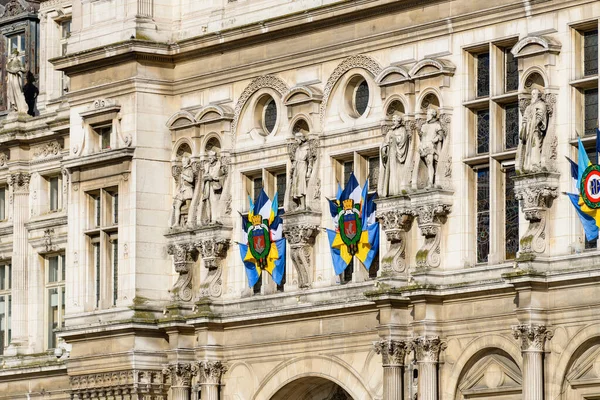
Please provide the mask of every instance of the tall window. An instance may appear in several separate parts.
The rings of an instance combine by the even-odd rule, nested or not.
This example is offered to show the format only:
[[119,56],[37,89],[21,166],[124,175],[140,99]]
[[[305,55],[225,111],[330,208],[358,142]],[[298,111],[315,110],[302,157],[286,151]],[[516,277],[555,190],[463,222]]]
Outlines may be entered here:
[[354,162],[352,161],[345,161],[343,164],[343,182],[339,182],[343,189],[347,183],[354,169]]
[[477,110],[477,153],[481,154],[489,152],[489,133],[490,129],[489,120],[489,110],[485,109],[486,110]]
[[60,181],[58,177],[52,177],[48,179],[49,187],[50,211],[55,211],[59,210],[59,196],[60,192],[59,188],[60,184]]
[[519,112],[518,103],[513,103],[505,105],[504,110],[504,146],[505,150],[517,149],[518,144],[519,136]]
[[490,84],[490,53],[481,53],[476,56],[477,62],[477,97],[482,97],[489,96]]
[[380,159],[378,155],[376,156],[372,156],[368,158],[368,185],[369,183],[368,192],[374,192],[377,190],[379,175],[380,163]]
[[598,29],[589,31],[583,33],[583,40],[584,72],[584,76],[589,76],[598,74]]
[[116,187],[112,187],[88,192],[90,216],[88,225],[91,229],[85,230],[89,240],[89,264],[93,279],[94,307],[98,309],[105,308],[116,304],[118,297],[118,275],[119,271],[118,240],[118,209],[119,205],[118,198],[118,191]]
[[57,344],[56,331],[58,329],[64,327],[65,301],[65,260],[64,255],[54,255],[46,257],[46,266],[47,270],[46,279],[46,296],[47,312],[46,316],[47,326],[47,348],[55,348]]
[[594,89],[589,89],[584,91],[584,135],[596,135],[596,128],[598,128],[598,89],[596,88]]
[[2,221],[6,220],[6,187],[0,187],[0,221]]
[[518,90],[519,81],[518,68],[518,61],[513,55],[510,48],[504,48],[505,62],[505,91],[510,92]]
[[11,294],[12,274],[12,268],[11,264],[0,264],[0,355],[4,353],[5,346],[6,348],[11,340],[11,306],[12,298]]
[[477,200],[477,262],[482,263],[487,262],[490,249],[490,181],[489,168],[482,168],[477,170],[476,196]]
[[514,182],[513,178],[517,175],[514,166],[506,169],[504,176],[505,184],[505,248],[505,259],[509,260],[515,258],[519,248],[519,203],[514,194]]

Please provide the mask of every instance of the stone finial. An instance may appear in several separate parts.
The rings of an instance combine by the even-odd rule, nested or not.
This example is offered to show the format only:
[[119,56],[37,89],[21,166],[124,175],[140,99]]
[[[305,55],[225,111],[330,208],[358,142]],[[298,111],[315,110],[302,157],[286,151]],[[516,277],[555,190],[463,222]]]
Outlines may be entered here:
[[543,352],[544,350],[545,342],[553,337],[553,332],[549,331],[545,325],[533,325],[522,324],[518,325],[512,326],[512,332],[515,339],[521,339],[521,347],[522,351],[532,351]]
[[383,366],[400,366],[404,365],[404,360],[406,355],[411,349],[410,343],[405,341],[388,339],[389,340],[382,340],[373,342],[373,347],[375,352],[382,355],[382,360]]
[[435,363],[439,361],[440,352],[447,348],[447,344],[438,337],[428,337],[424,336],[422,337],[418,337],[412,341],[412,347],[416,353],[416,358],[418,362],[428,362]]
[[216,385],[220,384],[221,378],[226,371],[227,371],[227,367],[223,363],[219,361],[212,361],[205,360],[198,362],[199,380],[200,384],[211,384]]
[[170,375],[171,379],[171,387],[187,387],[191,386],[191,382],[192,378],[198,374],[198,366],[192,363],[183,363],[179,362],[165,366],[163,369],[163,373],[166,375]]

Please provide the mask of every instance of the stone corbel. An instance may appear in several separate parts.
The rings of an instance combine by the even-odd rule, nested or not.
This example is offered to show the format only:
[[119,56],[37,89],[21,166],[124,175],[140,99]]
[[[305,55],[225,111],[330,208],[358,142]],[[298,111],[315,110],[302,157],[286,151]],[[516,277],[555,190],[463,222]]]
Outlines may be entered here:
[[179,274],[179,278],[170,291],[174,301],[192,301],[192,267],[197,258],[197,252],[194,246],[188,243],[183,243],[179,244],[170,244],[167,249],[168,254],[173,256],[175,269]]
[[406,196],[397,196],[393,197],[381,198],[376,200],[377,206],[377,218],[381,223],[382,229],[385,233],[390,246],[388,250],[382,259],[382,276],[405,272],[407,267],[406,256],[406,247],[407,233],[411,228],[416,213],[411,207],[411,200]]
[[230,239],[220,238],[207,238],[197,242],[195,247],[199,250],[200,256],[204,263],[204,267],[208,269],[208,275],[205,283],[201,285],[200,297],[220,297],[222,293],[222,268],[220,265],[220,261],[225,258],[228,247],[230,243]]
[[552,205],[553,200],[558,196],[559,173],[540,172],[538,173],[525,174],[514,176],[514,182],[515,198],[520,201],[521,208],[527,221],[529,221],[529,225],[526,231],[520,240],[519,258],[526,257],[532,257],[545,253],[547,248],[546,221],[548,212]]
[[428,189],[426,190],[417,192],[411,195],[411,202],[413,211],[417,217],[417,222],[422,234],[425,238],[425,242],[416,255],[416,262],[417,268],[436,268],[440,266],[441,262],[441,229],[451,211],[452,199],[453,192],[440,189]]
[[315,243],[315,238],[319,231],[319,222],[321,214],[309,211],[299,211],[284,214],[283,233],[290,246],[291,259],[298,276],[297,286],[301,289],[305,289],[310,287],[312,282],[313,258],[313,247]]

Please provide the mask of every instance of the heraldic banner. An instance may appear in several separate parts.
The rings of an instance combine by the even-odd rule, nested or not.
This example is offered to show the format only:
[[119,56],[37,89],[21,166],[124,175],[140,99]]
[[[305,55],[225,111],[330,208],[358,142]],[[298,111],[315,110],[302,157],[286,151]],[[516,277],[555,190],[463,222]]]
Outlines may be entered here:
[[250,210],[247,216],[242,215],[242,227],[243,231],[242,240],[239,244],[240,253],[247,275],[249,287],[253,287],[260,277],[263,270],[267,271],[278,285],[281,284],[285,271],[285,256],[286,242],[283,237],[282,216],[283,211],[278,209],[278,196],[276,192],[272,202],[263,190],[254,203],[249,197]]
[[[592,164],[580,139],[578,139],[578,162],[576,163],[567,157],[571,165],[571,175],[575,186],[574,193],[565,193],[571,201],[583,225],[586,238],[589,242],[598,238],[600,225],[600,166],[597,164]],[[600,152],[600,129],[597,129],[596,148],[596,158]]]
[[377,194],[367,195],[368,179],[362,189],[352,172],[343,191],[339,187],[337,198],[332,200],[328,199],[335,229],[327,231],[335,273],[339,275],[349,266],[355,256],[361,261],[368,270],[377,254],[379,243],[379,225],[376,221],[375,216],[376,205],[374,201]]

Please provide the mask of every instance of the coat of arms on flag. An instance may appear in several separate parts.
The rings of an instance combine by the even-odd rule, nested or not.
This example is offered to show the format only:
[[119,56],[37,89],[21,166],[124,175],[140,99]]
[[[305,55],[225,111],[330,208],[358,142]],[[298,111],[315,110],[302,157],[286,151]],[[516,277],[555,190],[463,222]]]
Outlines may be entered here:
[[330,211],[335,229],[333,230],[327,229],[335,273],[339,275],[346,269],[354,257],[358,258],[368,270],[377,254],[379,243],[379,225],[375,219],[375,201],[376,194],[368,195],[368,180],[362,188],[352,173],[344,189],[339,188],[337,198],[333,200],[329,199]]
[[278,196],[276,192],[272,202],[263,190],[254,203],[249,197],[250,210],[247,216],[242,215],[242,227],[243,233],[241,242],[239,244],[240,254],[246,270],[249,286],[253,287],[260,277],[263,270],[267,271],[279,286],[285,272],[285,253],[286,243],[282,233],[282,219],[280,214],[284,211],[278,210]]

